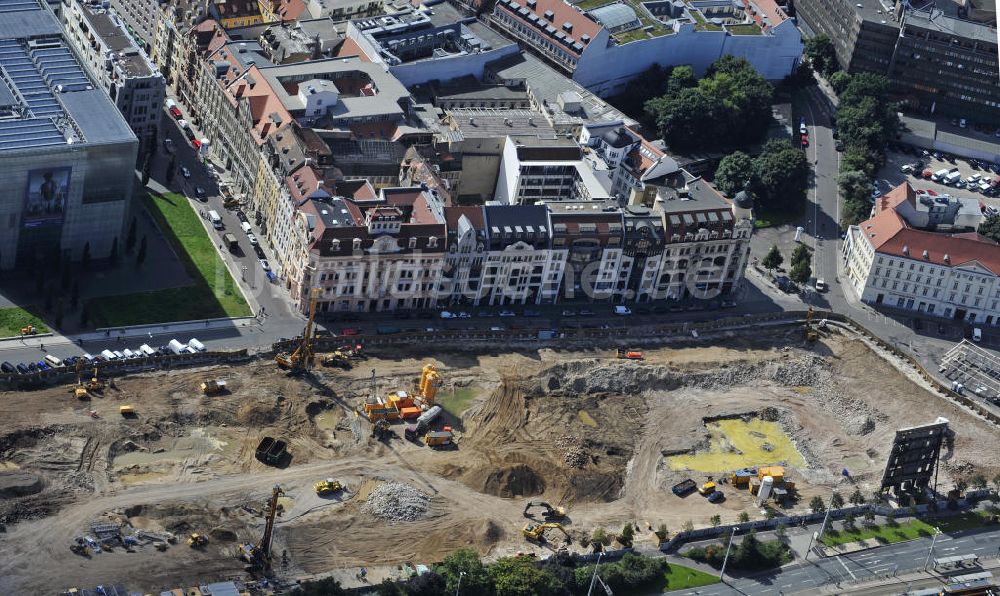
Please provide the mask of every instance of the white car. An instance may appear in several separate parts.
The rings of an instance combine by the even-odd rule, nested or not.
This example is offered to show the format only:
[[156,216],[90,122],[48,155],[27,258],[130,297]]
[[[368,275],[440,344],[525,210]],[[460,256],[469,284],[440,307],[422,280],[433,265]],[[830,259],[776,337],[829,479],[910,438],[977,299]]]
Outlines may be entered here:
[[615,306],[613,311],[615,315],[622,316],[627,316],[632,314],[632,311],[628,307],[622,306]]
[[255,245],[258,243],[257,239],[253,233],[248,233],[247,236],[249,240],[251,245]]
[[449,319],[456,318],[454,314],[448,311],[442,311],[440,314],[440,318],[445,319]]
[[471,318],[471,314],[467,312],[463,311],[462,311],[457,314],[457,318],[466,319]]
[[815,288],[817,292],[825,292],[827,289],[827,285],[824,279],[821,278],[816,280],[815,284]]
[[514,312],[507,310],[502,310],[499,314],[500,317],[512,317],[516,316]]
[[808,129],[805,123],[803,122],[801,123],[800,124],[800,134],[804,135],[808,134]]
[[185,166],[181,166],[180,169],[183,177],[186,178],[190,178],[191,174],[190,170]]
[[966,128],[967,126],[967,120],[964,118],[963,118],[959,120],[959,127],[962,128]]
[[270,267],[268,261],[265,259],[259,259],[259,261],[262,267],[265,272],[270,271]]

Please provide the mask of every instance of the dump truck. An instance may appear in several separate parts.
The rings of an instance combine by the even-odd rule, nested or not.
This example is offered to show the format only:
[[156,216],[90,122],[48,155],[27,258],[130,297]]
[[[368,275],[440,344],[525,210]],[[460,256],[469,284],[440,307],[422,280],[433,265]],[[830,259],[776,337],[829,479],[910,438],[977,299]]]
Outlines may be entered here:
[[425,434],[424,439],[425,444],[433,448],[444,447],[452,443],[453,435],[452,431],[432,431]]
[[203,394],[208,395],[213,395],[225,392],[227,384],[225,380],[205,380],[200,384],[200,388]]
[[279,465],[286,454],[287,443],[282,440],[267,436],[264,436],[256,448],[255,455],[256,459],[268,465]]
[[682,497],[692,492],[697,488],[697,484],[691,479],[686,479],[681,482],[674,485],[671,490],[676,496]]

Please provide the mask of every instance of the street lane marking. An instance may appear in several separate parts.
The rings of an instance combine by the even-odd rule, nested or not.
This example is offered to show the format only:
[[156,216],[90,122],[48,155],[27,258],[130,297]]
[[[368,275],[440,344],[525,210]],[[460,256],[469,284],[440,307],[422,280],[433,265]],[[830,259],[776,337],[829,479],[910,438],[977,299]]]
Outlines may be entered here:
[[836,557],[838,558],[836,559],[844,569],[852,578],[856,580],[857,578],[855,575],[848,567],[840,557]]

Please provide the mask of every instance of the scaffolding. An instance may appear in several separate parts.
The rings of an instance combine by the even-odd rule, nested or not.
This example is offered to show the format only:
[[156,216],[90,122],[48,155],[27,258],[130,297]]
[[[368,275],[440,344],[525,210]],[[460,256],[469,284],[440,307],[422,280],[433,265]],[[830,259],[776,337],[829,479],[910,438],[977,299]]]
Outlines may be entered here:
[[[954,383],[952,388],[971,392],[1000,406],[1000,355],[985,349],[967,340],[963,339],[949,350],[943,357],[938,371]],[[956,388],[959,383],[962,387]]]

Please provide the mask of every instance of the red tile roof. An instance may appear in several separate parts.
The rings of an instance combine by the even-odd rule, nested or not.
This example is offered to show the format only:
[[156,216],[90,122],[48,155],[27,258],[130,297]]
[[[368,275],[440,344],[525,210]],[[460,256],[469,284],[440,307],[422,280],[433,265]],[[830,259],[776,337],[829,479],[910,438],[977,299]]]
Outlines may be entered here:
[[[774,0],[742,0],[742,4],[757,24],[766,27],[775,27],[788,18],[787,14],[780,8]],[[760,10],[759,12],[753,10],[754,6]],[[767,16],[767,22],[765,22],[762,16]]]
[[[876,215],[858,225],[859,229],[876,251],[883,254],[925,261],[933,264],[953,267],[965,264],[977,263],[995,274],[1000,276],[1000,245],[976,234],[944,234],[911,228],[895,209],[902,202],[915,199],[915,191],[905,182],[876,201]],[[925,250],[928,257],[922,256]],[[949,258],[946,263],[945,256]]]
[[348,36],[339,47],[336,52],[336,57],[340,58],[356,56],[365,62],[371,62],[371,59],[355,41]]
[[457,229],[459,220],[463,216],[467,217],[469,221],[476,230],[483,230],[485,225],[484,212],[482,206],[452,206],[444,208],[444,213],[447,225],[449,229]]

